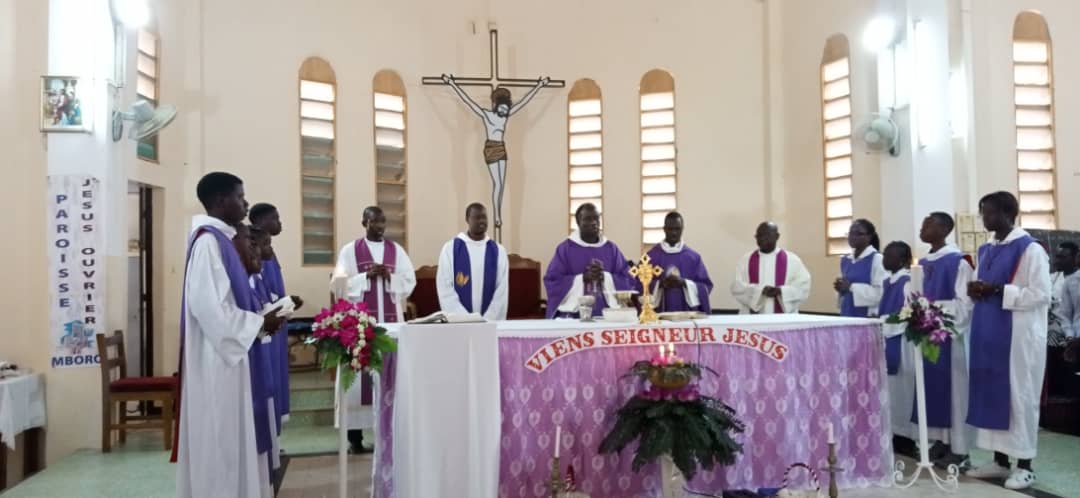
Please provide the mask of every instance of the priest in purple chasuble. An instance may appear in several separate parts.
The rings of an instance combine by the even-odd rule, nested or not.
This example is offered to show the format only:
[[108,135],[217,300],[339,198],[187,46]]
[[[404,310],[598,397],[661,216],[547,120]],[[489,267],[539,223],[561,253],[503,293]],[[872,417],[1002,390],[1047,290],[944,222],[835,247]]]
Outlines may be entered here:
[[459,234],[443,246],[439,260],[436,279],[440,308],[445,313],[462,314],[475,313],[490,321],[506,320],[508,305],[509,260],[505,248],[487,236],[488,218],[486,209],[482,204],[472,203],[466,209],[467,231]]
[[[371,314],[376,316],[379,323],[403,322],[407,300],[416,284],[414,267],[404,249],[397,243],[384,238],[386,218],[381,208],[373,206],[364,210],[362,223],[366,230],[365,237],[346,244],[340,251],[331,281],[331,289],[335,296],[354,302],[365,302]],[[372,380],[370,375],[364,374],[353,385],[346,394],[348,411],[347,424],[350,440],[355,451],[366,451],[362,445],[362,429],[374,427],[374,414],[372,410]]]
[[[946,242],[955,225],[953,218],[945,212],[933,212],[924,219],[920,232],[921,241],[930,245],[930,252],[918,261],[922,275],[922,289],[915,289],[954,316],[954,325],[959,335],[942,345],[941,352],[937,364],[921,358],[924,366],[924,380],[928,433],[929,440],[942,442],[947,452],[934,462],[944,468],[953,463],[962,469],[971,465],[968,456],[974,437],[973,429],[967,424],[969,382],[967,349],[970,327],[970,301],[967,296],[967,287],[973,276],[974,270],[959,248]],[[915,402],[908,402],[911,412],[908,418],[913,424],[918,422]]]
[[596,206],[590,203],[584,203],[574,212],[578,228],[566,240],[559,244],[544,276],[544,283],[548,298],[547,318],[579,317],[579,298],[588,294],[596,297],[592,315],[601,316],[604,308],[618,306],[615,296],[615,290],[634,290],[633,279],[629,273],[629,264],[617,246],[602,235],[600,230],[601,218]]
[[812,282],[811,276],[799,257],[793,253],[779,248],[777,244],[780,236],[777,225],[771,222],[763,222],[756,229],[755,238],[758,249],[743,256],[736,267],[734,279],[730,289],[733,296],[738,303],[741,314],[763,314],[798,313],[801,305],[809,296]]
[[278,332],[284,319],[272,315],[262,316],[244,264],[232,240],[247,211],[242,181],[232,174],[216,172],[205,175],[197,185],[197,194],[207,213],[193,218],[185,275],[180,330],[180,397],[178,401],[178,428],[175,438],[177,469],[177,497],[186,498],[226,495],[243,498],[268,498],[272,496],[269,468],[267,433],[269,423],[257,426],[254,415],[260,379],[252,376],[251,353],[261,334]]
[[[282,270],[272,245],[272,238],[278,236],[283,231],[279,213],[275,206],[267,203],[257,203],[250,209],[248,218],[252,225],[260,229],[268,235],[265,244],[258,244],[262,260],[261,277],[268,289],[273,303],[287,295]],[[275,404],[279,421],[279,432],[283,422],[287,421],[290,413],[289,380],[289,363],[287,323],[281,331],[272,337],[273,361],[275,380]],[[303,301],[299,296],[291,295],[295,308],[298,309],[303,305]]]
[[[1018,201],[1010,192],[996,192],[983,197],[978,206],[986,230],[993,232],[991,240],[980,248],[974,279],[968,286],[967,294],[974,301],[970,341],[970,382],[968,423],[975,427],[975,446],[994,452],[994,461],[969,472],[971,476],[1007,478],[1005,486],[1013,490],[1032,486],[1036,479],[1032,464],[1037,448],[1040,399],[1046,360],[1046,342],[1051,289],[1049,259],[1045,250],[1024,230],[1014,225],[1019,212]],[[1010,458],[1018,460],[1015,467],[1011,466]]]
[[[654,306],[658,312],[699,311],[708,314],[711,310],[709,298],[713,285],[706,268],[699,253],[689,248],[682,239],[684,228],[684,219],[679,212],[670,212],[665,216],[664,227],[665,239],[648,251],[651,264],[660,267],[663,272],[660,277],[653,280],[651,292]],[[638,290],[642,291],[640,281],[635,281]]]

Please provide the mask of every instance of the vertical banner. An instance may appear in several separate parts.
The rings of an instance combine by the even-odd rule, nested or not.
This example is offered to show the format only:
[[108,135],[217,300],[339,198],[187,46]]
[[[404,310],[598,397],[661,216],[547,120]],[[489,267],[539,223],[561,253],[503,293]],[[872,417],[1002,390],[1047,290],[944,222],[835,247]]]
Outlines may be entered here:
[[100,182],[91,176],[81,175],[56,175],[48,177],[48,230],[50,290],[49,318],[51,343],[51,364],[53,368],[97,366],[100,362],[94,335],[103,330],[104,323],[103,290],[104,280],[102,276],[104,264],[103,241],[100,220]]

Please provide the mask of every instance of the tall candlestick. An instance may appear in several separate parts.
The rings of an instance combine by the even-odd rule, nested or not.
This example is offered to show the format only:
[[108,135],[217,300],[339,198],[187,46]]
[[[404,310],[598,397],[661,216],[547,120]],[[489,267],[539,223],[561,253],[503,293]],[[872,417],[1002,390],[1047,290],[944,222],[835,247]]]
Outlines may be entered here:
[[833,425],[830,421],[828,424],[828,441],[826,441],[830,444],[834,444],[836,441],[835,442],[834,427]]
[[557,426],[555,440],[554,445],[555,443],[555,449],[554,456],[557,460],[560,456],[561,436],[561,426]]

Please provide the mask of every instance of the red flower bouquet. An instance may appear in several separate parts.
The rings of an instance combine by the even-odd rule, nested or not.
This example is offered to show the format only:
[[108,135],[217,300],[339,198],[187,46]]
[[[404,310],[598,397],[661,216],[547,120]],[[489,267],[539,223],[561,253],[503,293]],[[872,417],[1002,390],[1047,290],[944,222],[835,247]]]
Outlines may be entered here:
[[315,346],[318,355],[322,358],[321,365],[324,370],[341,367],[341,379],[344,389],[348,389],[356,379],[356,375],[361,372],[382,372],[384,353],[396,351],[396,342],[386,334],[386,329],[377,325],[376,317],[369,315],[365,303],[352,303],[341,298],[329,309],[324,308],[314,319],[312,326],[313,335],[304,342]]

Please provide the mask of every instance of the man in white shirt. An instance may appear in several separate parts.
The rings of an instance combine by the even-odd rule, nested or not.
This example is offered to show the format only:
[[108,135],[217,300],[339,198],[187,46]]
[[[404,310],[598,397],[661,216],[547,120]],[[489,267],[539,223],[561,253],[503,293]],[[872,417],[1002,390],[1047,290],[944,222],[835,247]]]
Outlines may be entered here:
[[197,194],[207,213],[193,218],[185,280],[181,328],[179,429],[176,436],[177,494],[179,498],[229,497],[248,498],[272,498],[268,459],[269,439],[256,431],[249,354],[261,331],[271,334],[279,330],[285,320],[274,313],[263,316],[249,284],[248,273],[232,240],[248,211],[242,181],[229,173],[213,172],[203,177],[197,185]]
[[[1051,310],[1057,316],[1061,315],[1058,311],[1062,305],[1066,279],[1077,272],[1077,257],[1080,250],[1076,243],[1067,241],[1059,244],[1054,256],[1054,267],[1055,271],[1051,276],[1052,293]],[[1053,348],[1063,347],[1067,341],[1068,335],[1065,331],[1067,325],[1060,320],[1052,320],[1049,325],[1048,334],[1048,345]]]
[[731,285],[731,293],[739,304],[740,314],[752,314],[798,313],[800,305],[809,297],[811,286],[811,276],[798,256],[793,253],[777,248],[777,243],[780,237],[777,225],[771,222],[763,222],[756,228],[755,237],[758,249],[747,254],[740,260],[736,268],[734,280]]
[[[406,301],[416,285],[415,272],[411,261],[403,248],[395,242],[384,239],[386,218],[380,207],[372,206],[364,210],[362,223],[366,230],[365,237],[346,244],[340,251],[331,282],[331,289],[337,298],[343,298],[353,302],[364,302],[380,323],[391,323],[404,321]],[[347,391],[349,439],[355,452],[369,451],[362,446],[362,429],[374,427],[374,415],[371,407],[372,399],[372,378],[365,374]]]
[[456,314],[477,313],[489,321],[506,320],[508,304],[508,283],[509,273],[507,252],[503,246],[487,237],[488,217],[485,207],[477,202],[466,207],[467,232],[461,233],[444,245],[440,255],[436,279],[440,307],[443,312]]

